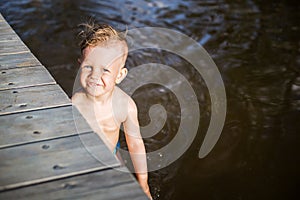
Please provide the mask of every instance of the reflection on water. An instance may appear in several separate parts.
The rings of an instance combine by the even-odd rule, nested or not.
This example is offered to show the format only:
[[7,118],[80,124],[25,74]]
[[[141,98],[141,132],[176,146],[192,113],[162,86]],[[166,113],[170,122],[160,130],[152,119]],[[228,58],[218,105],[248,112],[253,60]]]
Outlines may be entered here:
[[[168,167],[150,174],[150,187],[156,199],[291,199],[296,193],[299,182],[299,165],[300,161],[298,153],[300,144],[300,79],[299,6],[298,1],[257,1],[253,0],[235,1],[218,0],[196,1],[157,1],[153,0],[141,1],[101,1],[89,0],[85,1],[73,0],[1,0],[0,11],[32,51],[49,70],[70,96],[77,71],[77,58],[79,54],[76,42],[77,25],[93,17],[104,23],[108,23],[119,29],[149,26],[156,26],[174,29],[186,34],[199,42],[207,35],[211,36],[205,46],[219,68],[225,83],[228,100],[228,109],[226,123],[220,139],[212,152],[204,159],[198,159],[198,152],[208,126],[210,117],[210,99],[204,81],[186,61],[167,52],[151,50],[131,53],[127,63],[128,68],[151,62],[161,63],[175,68],[189,80],[197,95],[201,112],[200,126],[197,137],[189,150],[179,160]],[[180,112],[176,98],[168,89],[157,85],[149,85],[141,88],[133,94],[140,111],[139,117],[142,125],[149,123],[148,111],[150,106],[158,103],[164,106],[167,112],[168,119],[164,127],[158,135],[146,140],[147,151],[152,151],[164,145],[175,136],[180,120]]]

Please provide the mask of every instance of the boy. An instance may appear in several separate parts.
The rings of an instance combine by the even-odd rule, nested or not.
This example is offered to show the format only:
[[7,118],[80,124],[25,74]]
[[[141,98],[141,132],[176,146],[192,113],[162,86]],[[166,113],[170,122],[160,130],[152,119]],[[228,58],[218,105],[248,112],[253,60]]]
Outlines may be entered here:
[[115,85],[119,83],[127,76],[127,70],[125,67],[125,63],[128,53],[128,47],[124,37],[110,26],[106,25],[90,24],[85,24],[85,29],[79,34],[83,37],[80,44],[82,56],[79,60],[80,66],[80,81],[82,89],[74,94],[72,98],[72,102],[77,108],[92,128],[102,139],[113,153],[115,153],[119,137],[119,133],[120,125],[123,124],[127,144],[136,173],[137,179],[145,193],[152,199],[147,181],[148,181],[146,153],[143,141],[140,133],[136,105],[132,98]]

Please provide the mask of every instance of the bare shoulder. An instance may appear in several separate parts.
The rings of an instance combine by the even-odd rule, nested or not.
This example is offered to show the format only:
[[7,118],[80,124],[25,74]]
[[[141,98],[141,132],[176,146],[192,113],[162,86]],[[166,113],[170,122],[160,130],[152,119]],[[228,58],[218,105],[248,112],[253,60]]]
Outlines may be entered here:
[[118,87],[116,87],[115,90],[115,94],[114,94],[117,101],[119,103],[123,106],[135,106],[135,103],[132,98],[121,89]]
[[135,113],[137,112],[137,108],[135,103],[133,99],[131,97],[118,87],[115,88],[114,100],[118,109],[118,115],[119,113],[121,117],[122,115],[123,120],[121,121],[123,121],[127,118],[129,114]]
[[85,98],[84,92],[80,91],[78,92],[77,92],[72,96],[71,101],[72,99],[72,104],[77,105],[83,102]]

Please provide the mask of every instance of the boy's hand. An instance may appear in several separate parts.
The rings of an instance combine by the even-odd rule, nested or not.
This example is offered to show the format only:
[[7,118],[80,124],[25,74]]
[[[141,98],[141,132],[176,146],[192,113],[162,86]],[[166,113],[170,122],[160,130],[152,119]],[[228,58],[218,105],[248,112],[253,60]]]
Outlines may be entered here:
[[146,185],[141,185],[141,186],[143,190],[146,194],[150,200],[154,199],[152,198],[148,184],[144,184]]
[[137,173],[137,175],[138,181],[143,190],[150,200],[152,200],[153,199],[151,195],[148,183],[148,174],[146,173]]

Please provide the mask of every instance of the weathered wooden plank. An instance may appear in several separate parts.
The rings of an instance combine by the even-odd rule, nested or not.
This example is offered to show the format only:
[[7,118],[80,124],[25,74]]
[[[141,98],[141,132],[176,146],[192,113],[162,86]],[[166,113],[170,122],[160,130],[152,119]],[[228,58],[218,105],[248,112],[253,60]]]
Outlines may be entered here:
[[5,21],[1,13],[0,14],[0,22]]
[[11,34],[7,34],[9,35],[1,35],[0,38],[0,44],[1,46],[5,45],[6,42],[17,41],[19,41],[20,40],[18,36]]
[[4,42],[17,42],[25,46],[26,46],[16,33],[9,27],[5,28],[1,28],[3,29],[0,28],[0,41],[1,43]]
[[5,19],[4,18],[0,12],[0,23],[4,23],[2,22],[7,23]]
[[8,34],[12,34],[12,33],[16,35],[15,31],[11,28],[11,27],[6,21],[0,13],[0,35],[4,35],[8,33]]
[[55,84],[56,85],[47,85],[35,87],[32,87],[16,89],[4,90],[0,91],[0,115],[9,114],[40,109],[55,107],[59,106],[70,105],[70,100],[66,94],[63,91],[59,85]]
[[[2,16],[0,18],[0,28],[9,26],[9,24],[4,20]],[[0,15],[1,15],[1,14],[0,13]]]
[[13,41],[11,40],[16,41],[20,41],[23,45],[23,42],[22,41],[11,27],[6,21],[1,21],[0,24],[0,43],[4,42]]
[[30,51],[21,41],[17,40],[18,41],[10,41],[5,43],[5,45],[1,45],[0,48],[0,55],[4,55],[20,53],[25,52],[30,52]]
[[34,142],[75,135],[80,133],[91,132],[92,130],[86,122],[79,113],[75,107],[71,106],[67,106],[65,107],[61,107],[49,109],[19,113],[8,115],[0,116],[0,149],[9,147],[17,145],[25,144],[30,142]]
[[4,55],[0,55],[0,69],[8,69],[20,67],[24,67],[41,65],[37,58],[31,53],[30,52],[27,52],[23,53],[14,54]]
[[45,199],[45,194],[47,199],[51,200],[56,199],[68,199],[72,200],[77,199],[102,200],[147,200],[147,198],[137,183],[131,175],[117,170],[127,170],[124,168],[119,168],[115,169],[111,169],[73,177],[55,181],[22,188],[15,190],[7,191],[0,193],[0,199],[13,199],[36,200]]
[[0,43],[4,43],[2,44],[1,45],[2,47],[5,42],[10,42],[15,41],[15,42],[17,41],[21,43],[22,44],[24,44],[22,40],[21,42],[21,40],[16,33],[7,31],[6,29],[5,32],[1,30],[0,29],[1,34],[0,32]]
[[1,23],[0,28],[0,39],[1,41],[1,36],[4,35],[9,35],[7,34],[11,35],[16,34],[14,30],[7,24],[3,23],[5,24]]
[[[15,53],[24,52],[28,52],[30,51],[20,38],[19,38],[15,32],[8,23],[4,20],[0,22],[0,55],[15,54]],[[2,15],[1,18],[3,19]]]
[[[81,174],[92,172],[113,167],[119,166],[120,164],[96,134],[92,132],[90,133],[51,140],[7,148],[1,149],[0,156],[1,161],[0,164],[0,191],[44,182]],[[87,150],[82,141],[88,146],[89,150]],[[91,151],[97,154],[97,156],[89,152]]]
[[2,15],[0,18],[3,20],[0,20],[0,30],[3,29],[12,27],[3,19]]
[[50,74],[42,65],[34,67],[18,68],[7,70],[0,70],[0,90],[15,88],[34,86],[41,85],[50,84],[54,84],[56,83],[52,76]]

